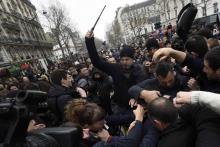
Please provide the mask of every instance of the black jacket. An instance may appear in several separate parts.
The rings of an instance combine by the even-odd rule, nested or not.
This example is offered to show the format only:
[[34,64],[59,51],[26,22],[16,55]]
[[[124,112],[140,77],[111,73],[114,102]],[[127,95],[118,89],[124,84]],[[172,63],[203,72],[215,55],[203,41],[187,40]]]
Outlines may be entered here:
[[138,98],[140,94],[141,91],[145,89],[148,90],[155,90],[160,91],[161,95],[168,95],[172,97],[170,98],[174,98],[175,97],[177,92],[181,91],[188,90],[187,82],[189,78],[184,76],[180,75],[177,74],[175,78],[175,85],[171,88],[165,88],[161,86],[157,78],[145,80],[142,82],[136,85],[132,86],[129,90],[129,94],[135,98]]
[[140,82],[145,79],[145,74],[144,70],[142,66],[138,64],[134,64],[131,68],[129,73],[129,77],[126,77],[124,72],[119,64],[112,64],[101,60],[97,52],[94,41],[94,38],[88,39],[90,38],[85,38],[86,40],[86,44],[87,48],[92,64],[97,68],[101,70],[111,76],[112,76],[114,87],[114,95],[112,96],[112,100],[118,105],[122,107],[129,107],[128,103],[130,99],[130,97],[128,93],[128,89],[132,86]]
[[158,143],[157,147],[194,147],[195,143],[195,130],[193,126],[180,119],[178,121],[161,132],[160,138]]
[[48,102],[49,106],[52,110],[54,112],[58,115],[63,119],[64,117],[64,108],[67,103],[75,98],[80,98],[80,96],[78,92],[74,91],[74,89],[73,88],[69,88],[57,85],[55,85],[51,87],[48,93]]
[[184,66],[186,66],[196,74],[198,75],[197,78],[198,81],[200,85],[200,90],[205,91],[213,92],[216,93],[220,93],[220,82],[218,81],[214,81],[208,80],[207,76],[206,75],[203,71],[204,64],[203,63],[203,59],[198,58],[194,58],[189,54],[187,54],[185,59],[183,63],[181,64]]
[[127,136],[113,136],[112,140],[109,142],[108,143],[100,142],[93,146],[94,147],[156,147],[157,143],[158,143],[159,133],[149,121],[147,121],[143,124],[140,122],[138,121],[137,120],[135,125],[128,134]]

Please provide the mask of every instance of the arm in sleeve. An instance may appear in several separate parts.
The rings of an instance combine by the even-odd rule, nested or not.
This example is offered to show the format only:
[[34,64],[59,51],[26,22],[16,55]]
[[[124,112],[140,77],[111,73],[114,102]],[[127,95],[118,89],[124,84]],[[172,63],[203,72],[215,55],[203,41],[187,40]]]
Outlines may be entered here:
[[204,67],[203,62],[203,60],[198,58],[196,59],[191,56],[193,55],[187,54],[186,53],[186,58],[185,59],[181,65],[183,66],[187,66],[189,69],[198,74],[199,73],[203,71],[203,65]]
[[209,92],[197,91],[193,91],[191,95],[191,103],[194,104],[198,103],[203,106],[205,106],[211,109],[219,114],[220,114],[220,94],[213,93]]
[[114,73],[116,69],[117,70],[115,65],[101,60],[99,56],[94,42],[94,38],[85,38],[86,45],[89,55],[90,58],[93,65],[97,68],[101,70],[110,75],[112,75],[113,71]]
[[106,147],[114,146],[121,147],[139,147],[139,146],[141,139],[143,130],[143,126],[142,122],[138,121],[136,121],[136,123],[133,129],[132,128],[130,132],[129,132],[127,136],[113,136],[110,142],[106,143],[105,146]]
[[141,143],[139,147],[156,147],[159,139],[159,131],[157,130],[156,129],[150,121],[146,121],[145,126],[146,129],[144,133],[144,136]]
[[144,80],[143,82],[139,83],[138,84],[133,86],[130,88],[129,88],[128,92],[130,95],[131,96],[134,98],[138,98],[139,97],[142,90],[146,90],[144,89],[149,86],[149,80]]

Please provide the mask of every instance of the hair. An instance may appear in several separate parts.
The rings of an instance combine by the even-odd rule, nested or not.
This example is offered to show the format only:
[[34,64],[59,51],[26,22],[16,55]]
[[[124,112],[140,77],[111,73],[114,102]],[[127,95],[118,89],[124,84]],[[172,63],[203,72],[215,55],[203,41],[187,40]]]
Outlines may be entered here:
[[19,84],[16,82],[9,82],[8,85],[7,89],[10,91],[10,88],[13,86],[19,87]]
[[146,41],[146,45],[145,45],[147,49],[147,50],[158,49],[160,48],[158,41],[154,38],[150,38]]
[[211,38],[209,38],[207,42],[208,42],[210,48],[213,48],[220,45],[217,39]]
[[170,124],[175,122],[178,116],[178,112],[176,108],[174,106],[172,102],[166,98],[160,97],[157,98],[151,101],[148,105],[148,113],[152,118],[157,119],[162,122],[165,123],[170,123]]
[[185,49],[189,52],[194,52],[201,58],[203,58],[206,53],[208,50],[207,42],[206,41],[203,36],[195,35],[190,37],[189,37],[186,42],[185,45]]
[[87,68],[87,65],[85,64],[81,64],[77,65],[77,72],[80,73],[81,71],[81,69],[86,68]]
[[172,64],[169,63],[165,61],[161,61],[163,62],[159,62],[156,66],[155,71],[157,76],[160,76],[164,78],[166,77],[169,71],[173,71],[173,67]]
[[207,28],[203,28],[199,30],[196,34],[207,38],[208,39],[212,37],[213,35],[212,36],[212,31],[209,29]]
[[51,73],[50,78],[51,76],[51,82],[54,84],[62,86],[61,85],[61,81],[62,79],[66,79],[67,77],[67,71],[59,69],[55,70],[55,71]]
[[123,57],[127,57],[134,58],[135,51],[133,47],[126,45],[124,45],[121,50],[120,53],[120,57],[122,58]]
[[220,46],[216,46],[218,47],[211,48],[207,53],[208,54],[206,54],[204,59],[208,62],[209,66],[215,71],[220,68]]
[[68,105],[66,105],[65,110],[65,115],[67,120],[71,122],[76,123],[82,126],[86,125],[86,124],[90,125],[96,122],[104,119],[105,117],[105,113],[103,109],[97,105],[98,104],[88,102],[84,99],[75,99],[71,101],[70,101]]
[[171,46],[173,49],[181,51],[185,51],[184,46],[184,42],[181,38],[177,37],[174,37],[172,41]]

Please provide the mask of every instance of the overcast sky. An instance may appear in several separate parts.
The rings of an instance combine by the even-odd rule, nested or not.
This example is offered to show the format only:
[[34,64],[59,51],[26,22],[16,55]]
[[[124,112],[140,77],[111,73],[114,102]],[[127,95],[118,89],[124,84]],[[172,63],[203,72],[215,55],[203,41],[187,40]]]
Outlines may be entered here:
[[[71,19],[71,20],[76,26],[79,30],[82,35],[83,35],[92,27],[96,20],[99,14],[103,8],[106,3],[107,6],[100,20],[95,29],[95,36],[101,39],[105,39],[105,34],[107,26],[114,20],[115,14],[116,9],[121,6],[123,7],[127,4],[131,5],[137,3],[144,1],[145,0],[57,0],[59,1],[63,4],[67,11]],[[46,7],[52,3],[56,1],[54,0],[31,0],[32,3],[36,6],[38,14],[40,11],[42,14],[43,7]],[[39,16],[39,17],[42,22],[42,19],[43,15]],[[45,24],[45,21],[41,23]]]

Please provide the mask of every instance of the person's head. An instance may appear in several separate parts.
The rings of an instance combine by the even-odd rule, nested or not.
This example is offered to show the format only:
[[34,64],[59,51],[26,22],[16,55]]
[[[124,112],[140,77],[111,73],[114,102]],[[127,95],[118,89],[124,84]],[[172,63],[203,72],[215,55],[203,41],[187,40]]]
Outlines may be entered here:
[[210,37],[207,41],[208,50],[209,49],[210,49],[220,45],[217,39],[211,38]]
[[10,83],[8,87],[8,90],[11,91],[16,91],[20,88],[18,88],[18,84],[16,83]]
[[148,105],[148,114],[149,118],[152,122],[158,129],[162,131],[162,130],[166,129],[169,125],[175,122],[178,117],[178,112],[176,108],[175,108],[173,104],[169,99],[161,97],[159,97],[151,101]]
[[171,47],[176,50],[185,52],[184,45],[184,41],[179,37],[174,37],[171,44]]
[[163,62],[159,62],[156,66],[155,70],[156,74],[156,76],[161,86],[168,88],[174,87],[173,86],[175,83],[175,74],[172,64],[164,61]]
[[78,73],[75,67],[74,66],[70,66],[72,67],[69,67],[68,72],[69,70],[69,73],[73,76],[77,76],[78,74]]
[[89,72],[88,67],[84,64],[79,64],[78,67],[77,72],[78,70],[78,72],[81,77],[85,77],[89,76]]
[[186,42],[185,45],[185,49],[190,53],[196,57],[203,58],[206,53],[208,50],[207,42],[206,41],[203,36],[195,35],[190,37],[189,37]]
[[211,30],[207,28],[203,28],[201,29],[195,34],[205,37],[205,39],[208,39],[212,37],[213,36]]
[[30,83],[30,79],[27,77],[26,76],[22,77],[23,84],[24,83],[26,84]]
[[216,80],[220,80],[220,46],[216,46],[218,47],[215,47],[209,50],[205,56],[204,61],[204,66],[203,70],[206,74],[209,79]]
[[171,42],[170,40],[167,40],[164,44],[165,47],[170,48],[172,47]]
[[129,69],[133,63],[134,62],[133,57],[134,59],[134,49],[128,46],[124,46],[121,51],[120,54],[120,63],[123,69]]
[[58,70],[53,71],[50,76],[51,78],[51,82],[56,85],[67,87],[71,87],[72,85],[72,80],[73,80],[71,75],[70,75],[64,70],[56,69]]
[[65,108],[65,115],[67,120],[71,122],[79,124],[82,128],[89,128],[89,130],[94,131],[96,131],[95,132],[103,129],[105,121],[104,122],[105,114],[105,113],[103,109],[97,105],[98,104],[88,102],[84,99],[73,99]]
[[156,51],[157,50],[160,48],[158,41],[154,38],[150,38],[146,41],[146,45],[145,45],[147,49],[150,56],[154,56],[153,55]]
[[112,57],[108,59],[108,62],[111,63],[116,63],[116,61],[114,57]]
[[101,81],[106,80],[104,79],[108,76],[106,74],[98,69],[95,68],[92,74],[92,79],[95,81]]

